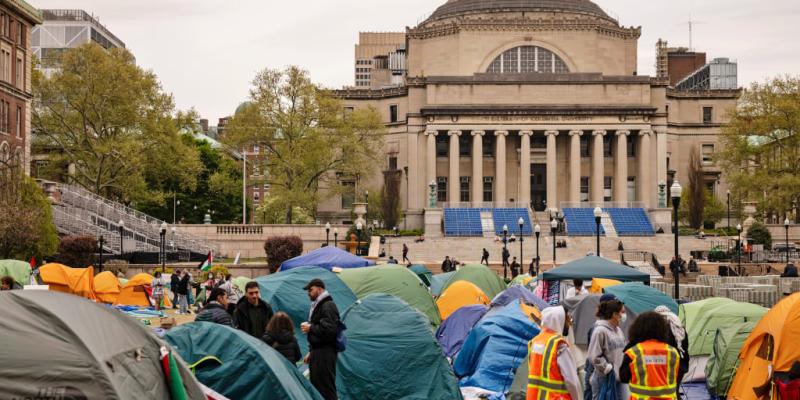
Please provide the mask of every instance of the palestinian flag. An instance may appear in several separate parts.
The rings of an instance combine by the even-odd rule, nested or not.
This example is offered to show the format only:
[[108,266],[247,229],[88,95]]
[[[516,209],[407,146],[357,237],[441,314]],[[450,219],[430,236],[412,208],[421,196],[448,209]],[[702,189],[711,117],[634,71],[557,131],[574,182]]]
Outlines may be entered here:
[[161,362],[165,377],[169,387],[172,400],[188,400],[188,396],[185,389],[177,364],[172,353],[163,346],[160,348]]
[[209,251],[207,257],[198,267],[203,271],[207,271],[211,268],[213,261],[213,255],[211,251]]
[[30,261],[29,262],[30,267],[32,270],[36,268],[37,263],[35,259],[35,257],[31,257]]

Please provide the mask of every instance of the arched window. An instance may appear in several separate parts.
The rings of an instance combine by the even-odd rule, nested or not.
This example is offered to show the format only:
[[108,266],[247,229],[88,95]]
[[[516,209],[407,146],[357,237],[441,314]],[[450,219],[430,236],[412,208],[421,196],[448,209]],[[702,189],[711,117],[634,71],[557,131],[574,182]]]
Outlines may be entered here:
[[7,142],[3,142],[0,146],[0,162],[2,162],[6,163],[11,160],[11,152],[9,144]]
[[521,46],[507,50],[494,59],[487,70],[487,73],[494,74],[538,73],[547,73],[564,74],[570,72],[565,62],[558,56],[549,50],[536,46]]

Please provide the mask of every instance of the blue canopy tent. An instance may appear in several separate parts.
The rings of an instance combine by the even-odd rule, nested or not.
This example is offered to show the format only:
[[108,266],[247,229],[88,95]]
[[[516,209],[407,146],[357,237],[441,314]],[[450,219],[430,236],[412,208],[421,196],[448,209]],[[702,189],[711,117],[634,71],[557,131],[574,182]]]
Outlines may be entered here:
[[314,266],[330,270],[334,267],[345,268],[355,268],[375,265],[374,262],[357,256],[335,247],[326,246],[285,261],[281,264],[280,271],[286,271],[295,268],[305,266]]
[[589,256],[572,261],[561,266],[544,272],[539,277],[544,280],[568,280],[577,279],[590,280],[593,278],[598,278],[613,279],[625,282],[635,281],[649,284],[650,280],[650,275],[639,271],[633,268],[596,256]]
[[472,328],[484,315],[488,311],[488,307],[481,304],[473,305],[463,306],[452,313],[439,327],[436,332],[436,337],[440,344],[445,355],[448,359],[452,359],[460,350],[464,341]]

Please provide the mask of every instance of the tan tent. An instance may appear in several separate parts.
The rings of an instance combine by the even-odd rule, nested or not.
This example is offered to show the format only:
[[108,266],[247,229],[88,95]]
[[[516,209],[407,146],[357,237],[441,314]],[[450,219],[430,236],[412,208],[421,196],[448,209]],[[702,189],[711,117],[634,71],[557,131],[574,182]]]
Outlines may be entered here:
[[111,271],[105,271],[94,277],[94,288],[97,299],[99,302],[108,303],[110,304],[115,302],[121,291],[121,284],[117,277]]
[[[145,273],[141,273],[136,275],[132,278],[122,287],[114,305],[127,305],[145,307],[149,307],[154,305],[151,295],[151,284],[154,276]],[[166,293],[163,300],[163,307],[171,307],[172,305]]]
[[39,274],[42,283],[49,285],[49,290],[72,294],[94,300],[96,300],[96,296],[94,292],[94,272],[93,267],[81,268],[71,268],[61,264],[51,263],[39,267]]

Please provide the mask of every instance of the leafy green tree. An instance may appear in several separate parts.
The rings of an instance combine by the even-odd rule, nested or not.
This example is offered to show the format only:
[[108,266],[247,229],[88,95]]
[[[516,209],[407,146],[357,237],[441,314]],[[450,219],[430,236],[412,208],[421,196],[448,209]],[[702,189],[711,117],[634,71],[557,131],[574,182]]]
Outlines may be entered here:
[[[282,224],[285,220],[287,204],[281,199],[274,196],[267,196],[256,210],[255,221],[261,224]],[[297,224],[314,224],[315,221],[312,215],[307,209],[297,206],[293,206],[292,212],[293,218],[292,223]]]
[[747,233],[747,238],[753,241],[754,244],[763,244],[766,249],[771,249],[772,239],[771,234],[764,224],[757,222],[755,222],[750,228]]
[[266,171],[271,190],[271,196],[279,198],[285,207],[285,223],[292,223],[294,206],[298,206],[315,212],[320,194],[320,188],[325,188],[326,193],[332,194],[342,190],[337,176],[354,176],[358,173],[368,175],[374,170],[382,141],[381,134],[385,131],[379,115],[373,108],[361,109],[346,113],[341,103],[331,92],[312,83],[307,72],[293,66],[282,71],[269,69],[261,70],[253,80],[248,102],[238,109],[227,127],[223,141],[238,149],[257,144],[264,150]]
[[21,166],[13,165],[0,161],[0,254],[0,259],[11,259],[28,260],[33,256],[38,260],[56,253],[59,243],[57,233],[53,221],[51,206],[44,193],[34,180],[24,175]]
[[708,190],[705,190],[705,204],[703,212],[703,218],[704,224],[711,225],[715,224],[721,221],[726,212],[725,205],[715,196]]
[[791,207],[792,202],[800,202],[800,150],[800,136],[797,131],[800,126],[800,76],[785,76],[763,83],[754,83],[749,90],[744,91],[737,107],[730,111],[730,122],[724,129],[721,137],[722,149],[717,155],[724,173],[732,185],[737,198],[744,200],[760,201],[759,209],[768,215],[773,213],[781,215]]

